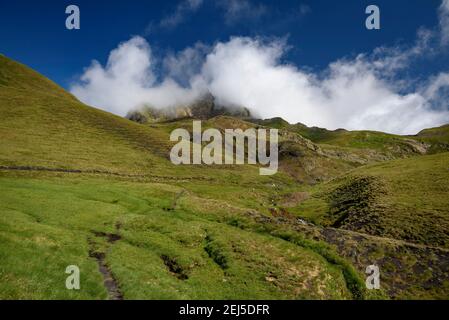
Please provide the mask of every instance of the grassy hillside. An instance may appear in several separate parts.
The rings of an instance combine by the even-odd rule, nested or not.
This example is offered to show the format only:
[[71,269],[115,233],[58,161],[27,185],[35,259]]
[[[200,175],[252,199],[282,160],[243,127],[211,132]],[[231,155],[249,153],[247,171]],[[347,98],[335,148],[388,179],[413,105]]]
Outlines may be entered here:
[[352,171],[347,175],[315,188],[312,197],[302,203],[299,207],[299,213],[319,224],[356,231],[378,236],[400,239],[420,244],[449,248],[449,190],[446,185],[449,180],[449,153],[439,154],[392,161],[378,164],[365,166]]
[[[190,179],[217,180],[227,181],[238,175],[238,181],[263,185],[273,179],[259,176],[257,167],[247,166],[209,167],[199,166],[173,166],[169,159],[169,153],[173,143],[169,141],[169,131],[142,125],[83,104],[52,82],[30,69],[1,55],[0,60],[1,79],[0,86],[0,133],[2,140],[0,147],[0,166],[7,168],[55,170],[142,177],[148,176],[159,177],[169,177],[174,180]],[[290,179],[282,177],[273,177],[275,181],[280,179],[288,183]],[[20,80],[14,79],[16,74]]]
[[[412,138],[369,132],[366,145],[353,145],[364,139],[358,132],[347,138],[329,137],[320,141],[299,131],[281,119],[254,123],[227,116],[220,116],[203,121],[203,128],[228,128],[275,127],[280,129],[280,172],[273,176],[260,176],[257,166],[244,165],[208,166],[173,166],[168,157],[171,145],[169,134],[175,127],[191,130],[192,118],[140,124],[85,105],[43,76],[7,58],[0,56],[0,210],[0,299],[303,299],[440,298],[449,296],[448,229],[447,154],[423,156],[409,145],[421,146],[421,142],[406,142]],[[369,291],[364,288],[365,267],[376,262],[382,267],[382,291]],[[65,290],[65,267],[76,264],[81,270],[81,291]],[[365,165],[397,157],[409,159]],[[441,141],[432,134],[433,144]],[[422,136],[415,140],[431,138]]]
[[148,171],[155,162],[160,162],[161,146],[165,141],[158,132],[143,128],[131,122],[121,118],[84,105],[53,83],[35,72],[0,55],[0,110],[2,118],[0,124],[0,134],[2,138],[0,153],[0,164],[6,166],[39,166],[55,168],[73,168],[87,170],[117,171],[129,173]]
[[430,139],[422,139],[416,136],[402,136],[374,131],[350,131],[342,129],[338,129],[334,131],[316,127],[309,127],[300,123],[291,125],[287,122],[280,118],[261,120],[256,122],[264,125],[277,128],[281,128],[298,134],[307,139],[321,146],[325,149],[329,149],[331,153],[336,149],[348,153],[354,153],[365,158],[369,162],[373,162],[381,160],[390,160],[396,158],[402,158],[427,153],[433,144],[442,140],[438,137],[433,141]]
[[412,138],[422,141],[431,145],[429,152],[433,153],[440,152],[444,152],[449,151],[449,125],[445,125],[440,127],[435,128],[425,129],[420,132]]
[[[311,249],[302,247],[258,230],[242,230],[236,217],[249,210],[262,209],[268,213],[269,195],[280,187],[292,187],[293,180],[282,174],[272,177],[259,176],[257,166],[204,167],[200,166],[173,166],[168,159],[170,130],[141,125],[84,105],[49,80],[22,65],[1,56],[0,65],[0,132],[2,139],[0,150],[1,217],[0,230],[1,243],[0,284],[0,298],[102,299],[122,296],[126,298],[204,298],[274,298],[285,299],[308,298],[352,298],[354,288],[348,286],[342,269]],[[73,263],[81,268],[83,291],[65,290],[65,267]],[[113,283],[114,290],[103,283],[104,278]]]
[[302,192],[293,193],[279,199],[280,206],[291,215],[300,217],[308,222],[307,228],[301,227],[301,231],[310,233],[310,236],[335,245],[339,254],[351,260],[354,266],[362,271],[370,262],[380,266],[384,286],[391,298],[402,299],[447,299],[449,283],[449,190],[446,185],[449,180],[449,153],[437,154],[390,161],[361,167],[329,182],[311,187],[304,187]]

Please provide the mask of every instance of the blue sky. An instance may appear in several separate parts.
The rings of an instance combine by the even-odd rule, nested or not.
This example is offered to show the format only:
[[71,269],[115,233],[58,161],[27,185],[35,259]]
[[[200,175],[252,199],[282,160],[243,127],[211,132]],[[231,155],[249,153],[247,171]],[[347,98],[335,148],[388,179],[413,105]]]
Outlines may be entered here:
[[[0,2],[0,34],[1,52],[36,69],[60,84],[67,87],[74,75],[79,73],[93,58],[105,63],[108,54],[119,42],[127,40],[133,35],[143,35],[157,51],[180,50],[198,41],[209,43],[228,40],[230,36],[288,36],[288,42],[292,47],[285,58],[293,63],[318,68],[326,67],[328,63],[344,56],[369,51],[381,45],[391,45],[414,42],[416,30],[422,26],[432,27],[437,24],[437,10],[440,0],[382,0],[370,1],[356,0],[334,1],[329,0],[299,1],[284,0],[268,1],[252,1],[253,6],[264,8],[259,16],[247,16],[248,11],[231,21],[227,20],[226,11],[219,1],[206,1],[198,10],[186,13],[183,21],[171,28],[157,27],[161,21],[175,13],[180,1],[126,1],[114,0],[38,1],[18,0]],[[368,31],[364,26],[366,6],[374,2],[381,8],[381,31]],[[65,7],[70,4],[78,4],[81,12],[81,30],[71,31],[65,29]]]
[[[447,47],[441,44],[443,37],[449,30],[444,28],[441,12],[442,0],[356,0],[334,1],[328,0],[281,1],[230,0],[126,1],[86,0],[68,1],[18,1],[0,1],[0,52],[33,68],[75,93],[81,100],[117,114],[124,114],[136,105],[128,105],[122,110],[102,97],[114,88],[127,79],[122,79],[118,76],[112,80],[106,64],[111,51],[131,40],[120,52],[130,56],[136,51],[138,61],[152,60],[147,69],[135,71],[142,82],[123,90],[123,97],[132,92],[141,97],[151,103],[162,106],[169,104],[160,85],[165,82],[178,81],[175,87],[170,83],[166,86],[185,100],[196,98],[195,93],[182,91],[185,87],[191,87],[198,77],[202,77],[202,84],[225,104],[249,104],[263,117],[275,115],[270,109],[275,110],[292,122],[298,121],[333,128],[342,126],[354,129],[367,128],[402,133],[412,132],[430,124],[438,125],[449,119],[446,113],[428,113],[433,110],[447,111],[447,106],[442,99],[447,96],[445,72],[449,72],[449,57]],[[236,79],[225,78],[227,67],[236,62],[229,57],[248,54],[257,65],[252,70],[265,76],[276,74],[272,82],[258,84],[244,92],[237,91],[225,81],[237,82],[246,75],[236,73]],[[360,99],[359,104],[372,105],[371,111],[361,110],[359,117],[350,118],[356,106],[346,109],[343,105],[349,98],[338,100],[339,92],[344,92],[350,85],[334,90],[346,80],[366,84],[362,89],[353,86],[352,90],[366,89],[366,99]],[[183,76],[174,77],[173,66],[167,69],[167,62],[172,58],[179,58],[185,48],[193,48],[195,58],[201,56],[197,70],[182,70]],[[273,92],[292,97],[285,101],[273,102],[273,109],[248,95],[278,83],[286,83]],[[81,12],[81,30],[67,30],[65,26],[65,7],[70,4],[78,5]],[[367,30],[365,26],[365,8],[370,4],[378,5],[381,11],[381,30]],[[402,131],[396,122],[384,126],[382,118],[373,120],[374,114],[384,113],[383,117],[402,114],[404,110],[411,110],[407,117],[412,125]],[[305,107],[296,113],[281,105],[290,105],[292,101]],[[400,60],[403,65],[386,68],[385,61]],[[365,78],[354,81],[354,75],[348,75],[348,65],[354,74],[362,73]],[[392,115],[382,111],[382,106],[391,104]],[[425,109],[425,121],[417,121],[421,116],[418,112]],[[382,95],[377,104],[368,103],[378,95]],[[425,45],[416,44],[424,38],[429,39]],[[99,69],[91,65],[93,59],[98,61]],[[150,87],[158,89],[150,92],[143,90]],[[182,64],[180,60],[172,59],[171,62]],[[89,69],[97,72],[94,79]],[[338,115],[334,114],[336,108],[341,108]],[[294,82],[292,91],[288,81]],[[353,94],[349,89],[348,97]]]

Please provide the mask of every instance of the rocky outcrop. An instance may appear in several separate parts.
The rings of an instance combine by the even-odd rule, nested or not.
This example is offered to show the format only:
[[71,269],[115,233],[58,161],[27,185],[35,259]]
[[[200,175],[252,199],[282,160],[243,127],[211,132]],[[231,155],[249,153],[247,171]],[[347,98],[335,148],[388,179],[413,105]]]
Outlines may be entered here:
[[171,120],[186,118],[191,118],[195,119],[206,120],[220,115],[231,116],[243,119],[247,119],[251,118],[250,110],[244,107],[224,106],[217,104],[214,96],[210,94],[207,94],[190,105],[182,105],[159,109],[153,107],[148,105],[128,113],[126,117],[130,120],[141,123],[157,122]]

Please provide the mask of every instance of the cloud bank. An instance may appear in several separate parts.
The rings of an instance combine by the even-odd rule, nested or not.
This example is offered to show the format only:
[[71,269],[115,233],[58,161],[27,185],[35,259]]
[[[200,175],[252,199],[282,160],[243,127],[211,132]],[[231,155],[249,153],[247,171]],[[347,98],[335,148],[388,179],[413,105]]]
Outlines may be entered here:
[[154,64],[151,49],[147,42],[142,37],[134,37],[128,41],[121,44],[111,52],[106,67],[101,66],[97,61],[93,61],[81,77],[79,83],[72,86],[70,91],[82,101],[110,112],[123,116],[130,110],[145,104],[150,104],[160,108],[190,103],[199,97],[199,91],[192,88],[184,88],[177,84],[172,78],[168,77],[161,82],[157,82],[154,72]]
[[215,96],[217,103],[227,106],[246,106],[262,118],[281,117],[292,123],[301,122],[309,126],[317,126],[331,129],[344,128],[352,130],[368,129],[401,134],[414,134],[425,128],[449,123],[448,99],[449,95],[449,73],[443,72],[417,82],[398,78],[397,73],[410,67],[414,59],[429,51],[433,38],[438,37],[444,42],[445,23],[442,12],[449,0],[445,0],[440,8],[440,31],[419,30],[416,44],[408,48],[378,48],[371,54],[361,54],[352,59],[341,59],[330,64],[326,70],[319,72],[306,71],[296,66],[281,61],[289,47],[283,40],[265,41],[259,38],[235,37],[226,42],[219,42],[210,47],[200,43],[177,53],[167,55],[161,64],[156,63],[149,44],[142,37],[135,37],[121,44],[111,52],[106,67],[95,61],[86,70],[78,82],[71,87],[71,92],[82,101],[119,115],[124,115],[130,110],[146,104],[161,108],[191,103],[209,91]]

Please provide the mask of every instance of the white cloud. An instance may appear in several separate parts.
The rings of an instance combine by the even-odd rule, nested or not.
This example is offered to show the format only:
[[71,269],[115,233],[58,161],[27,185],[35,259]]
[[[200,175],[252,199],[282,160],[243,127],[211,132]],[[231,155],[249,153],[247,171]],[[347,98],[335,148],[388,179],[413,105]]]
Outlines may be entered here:
[[411,61],[422,56],[429,56],[435,53],[436,48],[434,47],[432,42],[435,38],[435,33],[428,29],[420,28],[417,33],[417,37],[414,45],[407,47],[381,47],[375,48],[370,58],[376,69],[382,70],[385,73],[390,72],[392,76],[397,71],[408,67]]
[[351,61],[338,61],[330,65],[325,75],[310,74],[290,65],[283,65],[279,61],[284,49],[281,43],[273,43],[265,45],[258,41],[246,38],[234,38],[230,42],[217,44],[212,53],[207,56],[202,76],[210,92],[223,104],[243,105],[256,110],[263,117],[281,116],[291,122],[297,122],[334,129],[341,127],[349,129],[368,129],[399,133],[414,133],[424,128],[449,122],[449,112],[432,110],[428,101],[419,91],[406,94],[397,93],[389,83],[378,77],[381,70],[375,69],[372,63],[361,56]]
[[99,107],[105,110],[122,116],[132,109],[148,103],[161,108],[184,103],[190,103],[196,99],[201,92],[196,90],[183,88],[170,78],[165,79],[160,83],[156,83],[153,60],[150,47],[142,37],[133,37],[132,39],[121,44],[111,52],[106,66],[102,67],[97,61],[93,61],[90,67],[86,69],[79,82],[71,87],[71,92],[82,101],[88,104]]
[[193,76],[199,73],[204,62],[206,56],[210,49],[209,47],[202,43],[198,41],[193,47],[189,47],[177,53],[169,53],[163,60],[163,65],[166,76],[171,78],[184,85],[188,84]]
[[449,105],[449,72],[442,72],[436,76],[431,78],[426,85],[423,91],[426,98],[432,106],[433,108],[438,109],[447,109]]
[[[408,48],[377,48],[371,55],[361,54],[353,59],[341,59],[332,63],[322,72],[314,73],[280,61],[287,49],[286,43],[279,40],[268,42],[253,38],[235,37],[226,42],[218,42],[212,48],[199,43],[178,53],[169,54],[164,58],[162,67],[155,62],[148,44],[142,37],[134,37],[111,52],[105,68],[95,60],[71,90],[81,101],[123,116],[130,110],[145,104],[150,104],[159,108],[190,103],[207,92],[212,93],[220,105],[243,106],[250,108],[259,116],[267,118],[280,116],[293,123],[300,122],[310,126],[318,126],[327,128],[366,129],[405,134],[413,134],[425,128],[449,123],[449,73],[444,70],[435,76],[416,82],[398,78],[397,72],[412,67],[414,59],[429,53],[433,39],[437,39],[439,34],[422,28],[414,45]],[[159,80],[155,74],[162,74]],[[444,0],[443,7],[449,0]],[[442,26],[440,33],[444,34]]]

